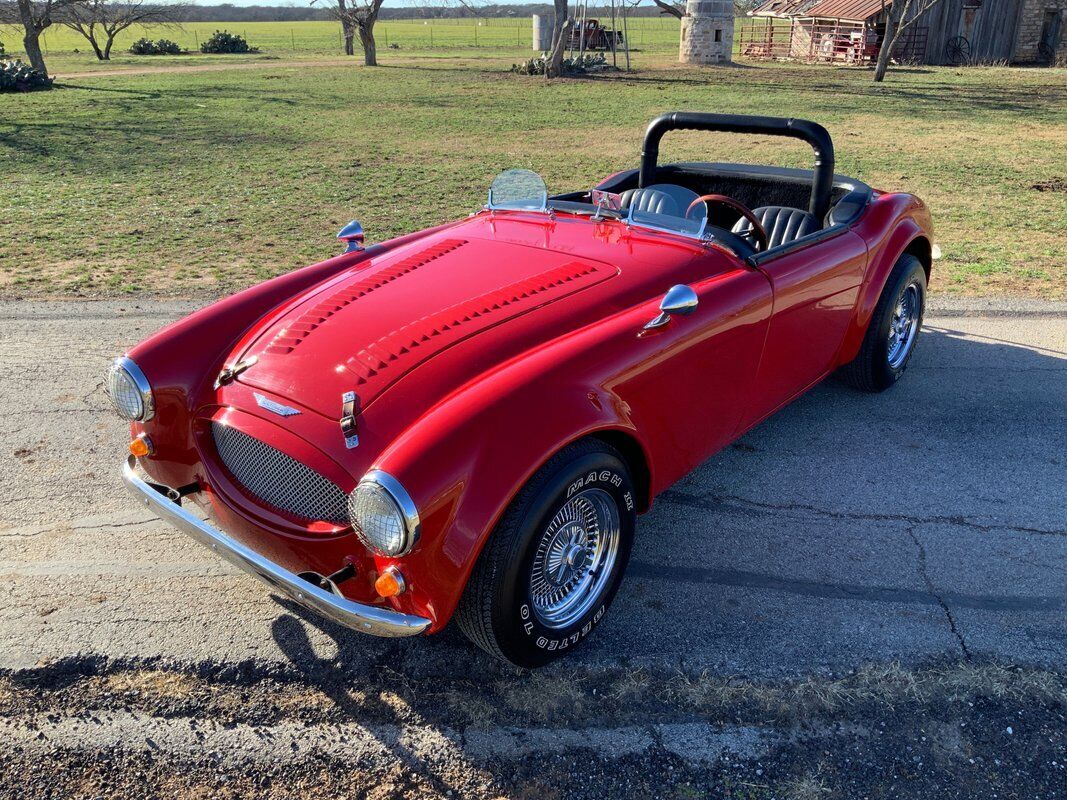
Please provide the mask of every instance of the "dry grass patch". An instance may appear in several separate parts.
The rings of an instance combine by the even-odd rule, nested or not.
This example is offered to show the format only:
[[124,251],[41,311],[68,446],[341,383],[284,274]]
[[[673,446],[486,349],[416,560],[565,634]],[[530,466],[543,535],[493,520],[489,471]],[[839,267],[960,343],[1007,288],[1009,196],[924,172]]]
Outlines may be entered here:
[[148,700],[154,699],[183,700],[190,698],[203,689],[201,682],[194,677],[183,673],[163,670],[126,670],[91,679],[90,686],[107,694],[126,694],[135,693]]

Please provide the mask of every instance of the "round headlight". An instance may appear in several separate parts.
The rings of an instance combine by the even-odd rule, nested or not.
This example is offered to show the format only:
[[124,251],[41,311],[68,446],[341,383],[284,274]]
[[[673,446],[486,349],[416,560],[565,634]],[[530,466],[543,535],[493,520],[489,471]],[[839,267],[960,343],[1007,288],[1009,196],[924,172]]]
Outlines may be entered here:
[[410,497],[397,480],[387,473],[376,470],[366,474],[349,496],[348,510],[351,523],[356,534],[369,549],[381,555],[396,556],[406,553],[414,546],[420,531],[420,522],[416,508]]
[[154,401],[150,385],[143,373],[131,359],[125,357],[116,360],[109,368],[105,380],[105,391],[119,415],[124,419],[131,421],[148,421],[154,414]]

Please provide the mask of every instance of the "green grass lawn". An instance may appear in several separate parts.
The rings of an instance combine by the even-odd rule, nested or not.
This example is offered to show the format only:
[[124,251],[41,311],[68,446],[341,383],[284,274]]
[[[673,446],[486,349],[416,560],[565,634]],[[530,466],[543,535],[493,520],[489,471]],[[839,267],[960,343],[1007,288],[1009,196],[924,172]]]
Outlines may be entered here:
[[[913,190],[931,205],[944,254],[934,285],[940,291],[1067,297],[1067,112],[1064,70],[987,68],[918,68],[894,71],[885,85],[872,84],[868,71],[842,68],[753,64],[710,70],[691,70],[648,58],[639,72],[549,83],[507,73],[508,53],[422,57],[382,50],[383,67],[265,64],[255,69],[90,77],[68,80],[55,92],[0,96],[0,291],[7,296],[151,294],[217,295],[338,252],[334,233],[351,218],[360,218],[373,242],[465,214],[481,206],[491,176],[510,165],[540,170],[552,191],[587,187],[609,172],[636,165],[644,126],[658,112],[683,109],[809,117],[824,123],[836,138],[839,170],[885,189]],[[795,142],[681,133],[665,140],[661,158],[808,164],[811,153]]]

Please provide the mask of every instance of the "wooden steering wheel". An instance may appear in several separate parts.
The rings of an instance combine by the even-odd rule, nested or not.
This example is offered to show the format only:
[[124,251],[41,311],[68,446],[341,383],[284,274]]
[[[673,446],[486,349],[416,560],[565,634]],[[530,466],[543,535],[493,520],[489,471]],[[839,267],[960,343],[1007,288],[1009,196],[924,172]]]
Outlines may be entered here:
[[748,233],[752,235],[755,240],[754,246],[758,252],[768,249],[769,238],[764,227],[751,210],[737,201],[727,196],[719,194],[705,194],[692,201],[686,211],[686,217],[698,203],[704,202],[706,204],[716,203],[727,207],[737,212],[752,225],[752,230]]

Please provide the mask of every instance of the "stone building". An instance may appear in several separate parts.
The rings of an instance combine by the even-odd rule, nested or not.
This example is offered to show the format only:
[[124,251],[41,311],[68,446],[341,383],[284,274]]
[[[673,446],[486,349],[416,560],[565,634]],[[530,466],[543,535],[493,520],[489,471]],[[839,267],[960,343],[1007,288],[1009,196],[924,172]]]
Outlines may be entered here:
[[702,65],[729,64],[732,58],[734,31],[734,9],[733,0],[687,0],[686,11],[681,23],[679,62]]
[[1014,45],[1014,60],[1023,63],[1047,63],[1059,66],[1067,66],[1067,39],[1064,35],[1064,18],[1067,14],[1067,0],[1023,0],[1021,13]]

